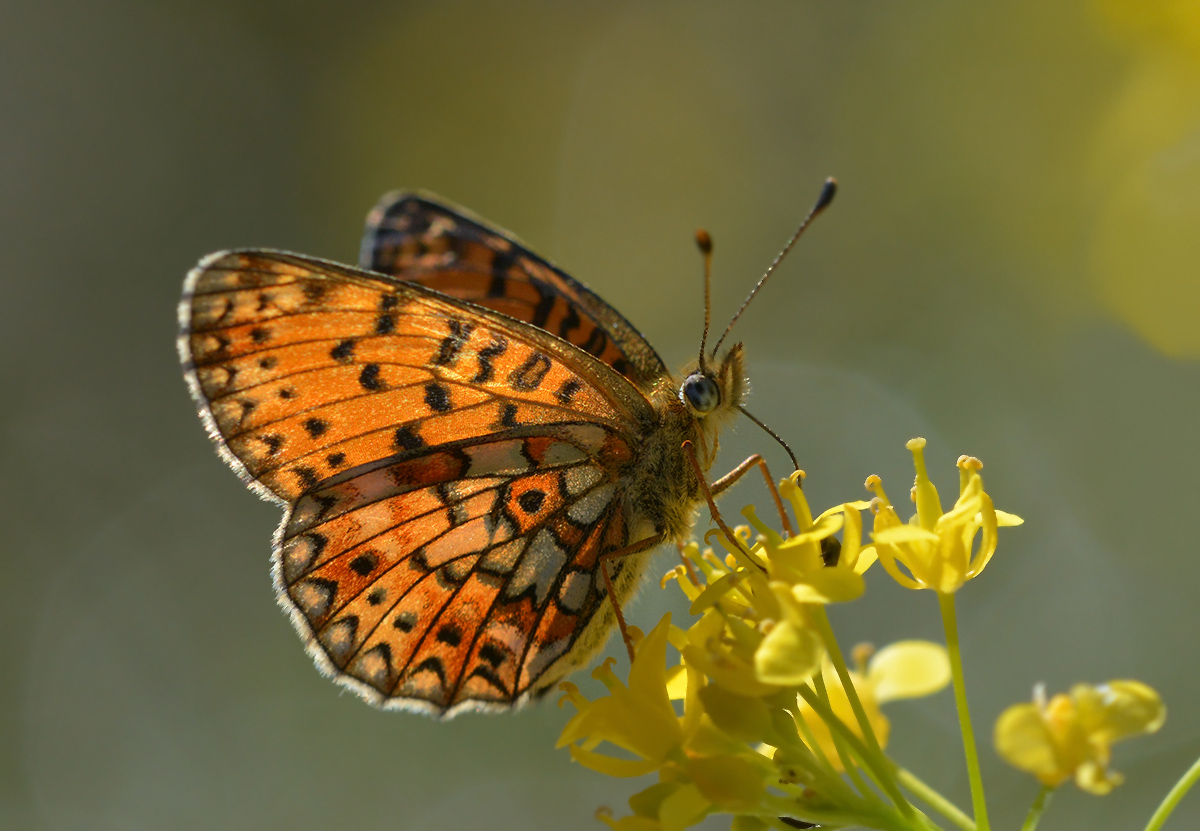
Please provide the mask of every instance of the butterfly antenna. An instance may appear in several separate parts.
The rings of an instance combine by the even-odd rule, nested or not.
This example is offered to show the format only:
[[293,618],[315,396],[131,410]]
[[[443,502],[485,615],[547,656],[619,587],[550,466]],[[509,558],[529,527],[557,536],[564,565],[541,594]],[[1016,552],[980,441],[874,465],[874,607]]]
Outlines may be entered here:
[[793,452],[786,442],[774,431],[764,423],[750,413],[745,407],[738,405],[738,409],[749,419],[761,428],[779,443],[785,450],[789,456],[796,470],[801,469]]
[[699,354],[699,367],[702,372],[706,369],[706,344],[710,326],[711,308],[711,276],[712,242],[710,235],[703,229],[696,231],[695,240],[703,258],[704,270],[704,325]]
[[813,207],[792,236],[743,303],[741,307],[733,317],[722,336],[714,347],[711,354],[715,357],[716,353],[734,325],[751,301],[782,261],[815,217],[825,209],[831,202],[837,190],[837,184],[835,179],[831,177],[826,179],[822,191]]

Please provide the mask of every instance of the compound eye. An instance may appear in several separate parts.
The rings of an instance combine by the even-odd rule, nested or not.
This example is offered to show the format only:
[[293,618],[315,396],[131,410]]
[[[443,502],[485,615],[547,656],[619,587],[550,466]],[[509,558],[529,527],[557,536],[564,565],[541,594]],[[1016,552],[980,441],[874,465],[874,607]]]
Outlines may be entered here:
[[712,378],[704,374],[698,372],[686,377],[680,391],[680,398],[690,405],[697,413],[704,414],[712,411],[719,406],[721,399],[719,387]]

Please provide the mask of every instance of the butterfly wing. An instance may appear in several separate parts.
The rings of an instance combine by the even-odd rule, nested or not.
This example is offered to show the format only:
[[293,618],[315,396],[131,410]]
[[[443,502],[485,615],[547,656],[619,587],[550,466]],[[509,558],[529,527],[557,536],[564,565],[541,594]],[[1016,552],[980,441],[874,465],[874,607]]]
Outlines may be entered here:
[[[540,430],[527,435],[458,443],[365,466],[329,480],[301,497],[281,527],[276,549],[275,582],[320,667],[376,704],[433,712],[511,707],[528,700],[592,657],[612,629],[613,612],[597,569],[600,554],[626,546],[629,535],[613,468],[595,460],[620,440],[596,425],[578,425],[557,431],[553,439]],[[619,561],[618,580],[627,586],[640,576],[641,563]]]
[[415,449],[494,434],[524,426],[583,421],[605,425],[628,438],[655,415],[645,397],[609,367],[539,329],[454,300],[416,285],[319,260],[279,252],[244,251],[210,255],[188,277],[180,310],[180,352],[187,377],[207,427],[228,461],[263,495],[288,504],[318,482],[356,466]]
[[423,285],[454,297],[467,300],[532,324],[591,353],[645,390],[669,372],[656,352],[622,315],[582,284],[527,249],[511,235],[427,196],[401,192],[386,195],[369,215],[360,255],[360,266]]
[[649,533],[625,516],[614,493],[643,426],[654,421],[653,409],[633,385],[600,361],[539,329],[415,285],[327,262],[278,252],[244,251],[210,255],[188,276],[181,308],[180,354],[203,419],[228,462],[261,494],[291,507],[276,538],[275,570],[278,593],[322,667],[373,701],[440,712],[463,706],[510,706],[536,693],[601,646],[611,611],[595,578],[597,557]]

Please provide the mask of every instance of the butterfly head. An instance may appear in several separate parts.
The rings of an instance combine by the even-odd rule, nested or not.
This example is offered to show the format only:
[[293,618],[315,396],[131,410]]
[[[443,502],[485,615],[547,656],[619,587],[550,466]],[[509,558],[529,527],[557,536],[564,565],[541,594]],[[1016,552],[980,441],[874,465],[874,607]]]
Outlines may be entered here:
[[730,349],[718,367],[703,365],[688,374],[680,386],[677,397],[698,419],[726,414],[741,405],[746,393],[746,381],[744,376],[742,347],[740,343]]

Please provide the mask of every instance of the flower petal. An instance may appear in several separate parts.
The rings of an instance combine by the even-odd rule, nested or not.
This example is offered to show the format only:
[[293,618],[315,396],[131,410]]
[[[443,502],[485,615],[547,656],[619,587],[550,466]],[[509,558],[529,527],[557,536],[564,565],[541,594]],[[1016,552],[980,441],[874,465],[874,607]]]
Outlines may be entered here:
[[727,811],[750,811],[756,808],[766,788],[764,770],[748,761],[736,756],[715,756],[704,758],[691,759],[686,769],[703,797],[719,809]]
[[873,655],[868,665],[867,679],[879,703],[900,699],[920,697],[932,694],[946,687],[951,681],[950,665],[946,649],[939,644],[921,640],[908,640],[890,644]]
[[568,749],[573,760],[590,769],[609,776],[627,778],[641,776],[659,769],[659,763],[652,760],[627,760],[589,751],[571,744]]
[[996,510],[995,512],[998,526],[1003,527],[1009,527],[1022,525],[1025,521],[1021,517],[1004,511]]
[[1065,781],[1067,775],[1061,771],[1052,739],[1039,707],[1033,703],[1023,703],[1009,706],[997,720],[994,733],[994,743],[997,751],[1009,764],[1035,776],[1046,785],[1055,786]]
[[819,668],[823,650],[821,639],[817,633],[785,619],[777,623],[766,636],[754,655],[755,673],[760,682],[788,686],[804,684]]
[[875,531],[872,536],[876,543],[893,545],[918,541],[934,543],[938,542],[940,538],[936,533],[917,526],[909,525],[900,525]]
[[660,807],[659,818],[665,831],[681,831],[701,820],[708,811],[709,804],[694,783],[682,786],[664,800]]

